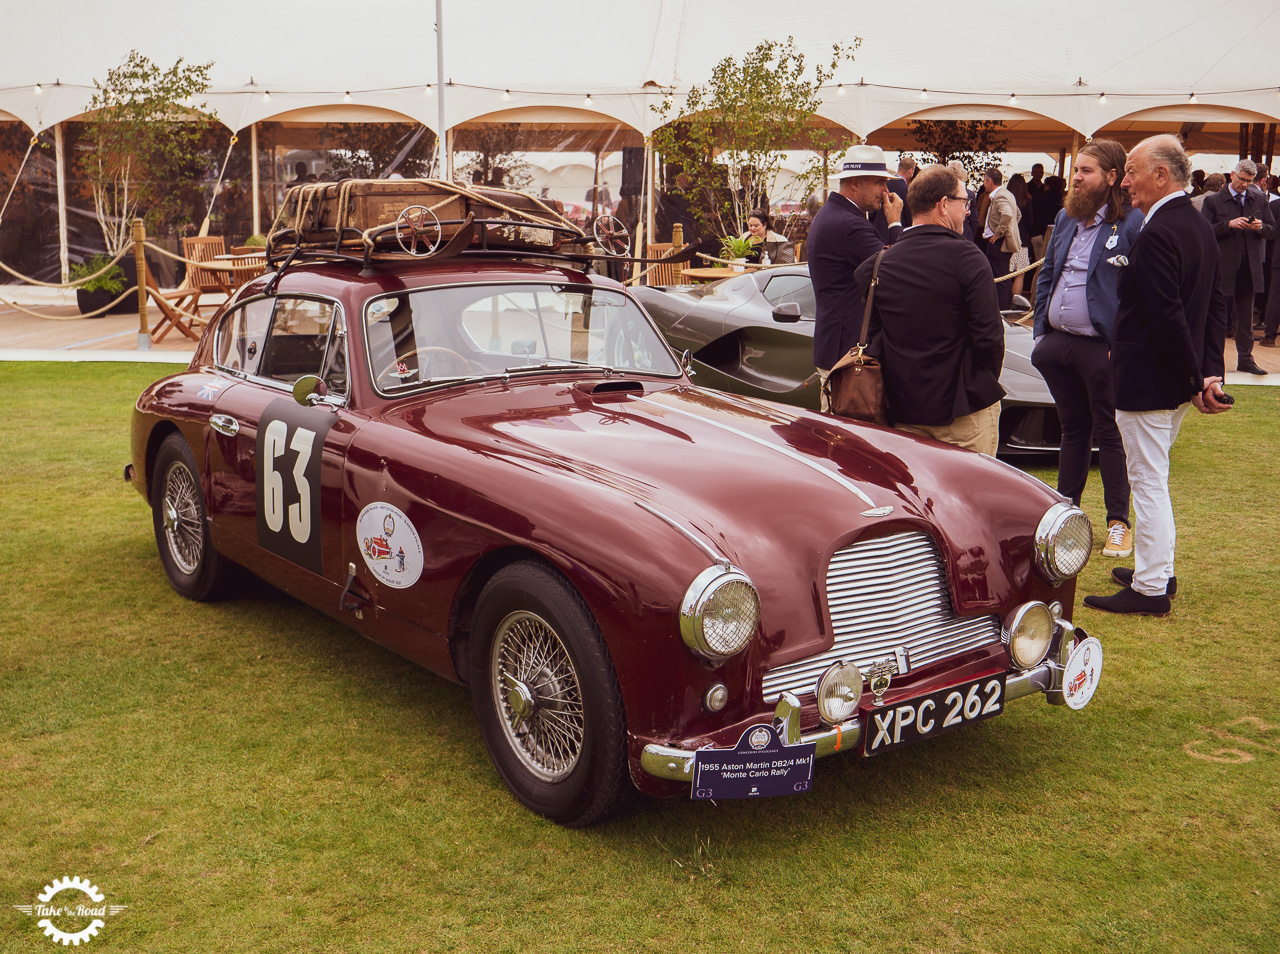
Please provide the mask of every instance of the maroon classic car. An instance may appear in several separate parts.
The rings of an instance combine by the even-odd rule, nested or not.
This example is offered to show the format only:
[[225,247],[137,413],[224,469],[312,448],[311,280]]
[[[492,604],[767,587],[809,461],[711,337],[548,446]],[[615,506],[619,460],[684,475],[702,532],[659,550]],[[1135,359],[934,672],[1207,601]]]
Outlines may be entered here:
[[699,798],[749,797],[820,789],[813,759],[833,754],[869,757],[1001,713],[1007,701],[1036,693],[1060,705],[1063,667],[1084,634],[1070,623],[1076,578],[1093,546],[1089,519],[1041,482],[988,457],[888,430],[763,401],[701,389],[624,287],[592,271],[586,257],[463,252],[438,260],[350,263],[293,259],[242,288],[211,322],[188,369],[151,385],[137,400],[127,478],[150,504],[161,561],[175,591],[197,601],[225,595],[234,563],[443,677],[470,685],[485,744],[503,780],[523,805],[567,826],[586,826],[621,808],[632,791]]

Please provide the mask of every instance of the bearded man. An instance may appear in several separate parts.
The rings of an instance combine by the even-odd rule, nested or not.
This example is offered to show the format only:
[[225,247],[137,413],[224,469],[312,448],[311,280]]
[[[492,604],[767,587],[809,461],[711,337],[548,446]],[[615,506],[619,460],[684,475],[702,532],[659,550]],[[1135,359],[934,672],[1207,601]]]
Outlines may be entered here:
[[1075,165],[1071,191],[1057,216],[1036,287],[1032,363],[1042,374],[1056,403],[1062,434],[1057,490],[1079,506],[1088,477],[1093,444],[1097,440],[1108,527],[1103,556],[1129,557],[1134,546],[1130,517],[1130,493],[1124,445],[1115,421],[1109,355],[1118,305],[1117,282],[1144,220],[1139,209],[1124,210],[1122,186],[1126,152],[1116,141],[1095,140],[1082,147]]

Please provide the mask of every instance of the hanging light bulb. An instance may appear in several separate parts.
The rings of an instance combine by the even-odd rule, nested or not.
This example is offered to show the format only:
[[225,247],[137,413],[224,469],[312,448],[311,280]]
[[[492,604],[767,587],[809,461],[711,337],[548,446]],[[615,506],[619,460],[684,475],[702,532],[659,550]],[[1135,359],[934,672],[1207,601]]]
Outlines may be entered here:
[[584,101],[584,105],[589,108],[593,106],[593,100],[590,92],[586,97]]
[[42,85],[38,83],[34,87],[34,94],[38,95],[42,93]]
[[1189,103],[1193,104],[1197,103],[1197,99],[1196,95],[1193,91],[1189,96],[1188,101]]
[[845,89],[843,83],[839,83],[837,87],[837,94],[843,96],[845,93]]
[[502,100],[505,102],[510,101],[511,98],[510,89],[505,89],[502,95]]
[[1017,99],[1016,94],[1011,94],[1009,100],[1009,106],[1017,106]]
[[423,94],[429,97],[432,93],[432,87],[430,83],[427,83],[424,87]]
[[269,90],[264,91],[263,98],[263,102],[269,102],[271,97]]
[[344,103],[351,103],[351,95],[349,91],[346,91],[344,98]]
[[927,100],[929,95],[927,89],[922,89],[920,93],[920,98],[923,100]]
[[1106,104],[1106,100],[1107,101],[1105,92],[1099,95],[1098,102],[1100,104]]

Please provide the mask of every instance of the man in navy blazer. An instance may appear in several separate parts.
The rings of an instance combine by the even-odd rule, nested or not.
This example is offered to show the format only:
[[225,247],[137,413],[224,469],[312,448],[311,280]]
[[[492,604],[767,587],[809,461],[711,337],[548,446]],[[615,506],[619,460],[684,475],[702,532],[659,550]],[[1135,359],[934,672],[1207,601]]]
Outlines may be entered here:
[[1253,308],[1255,295],[1264,291],[1263,246],[1276,238],[1275,222],[1269,207],[1269,197],[1251,186],[1257,174],[1256,164],[1245,158],[1234,169],[1227,184],[1219,191],[1205,196],[1201,211],[1212,227],[1220,249],[1220,276],[1223,296],[1228,300],[1228,312],[1234,316],[1238,371],[1262,375],[1266,373],[1253,360]]
[[1190,160],[1176,137],[1164,134],[1143,141],[1129,154],[1123,184],[1145,216],[1142,229],[1121,269],[1111,351],[1112,385],[1117,424],[1123,440],[1137,523],[1134,570],[1115,568],[1111,577],[1125,588],[1112,596],[1086,596],[1084,606],[1116,613],[1165,616],[1176,588],[1174,565],[1176,531],[1168,483],[1170,452],[1185,414],[1192,404],[1204,414],[1231,410],[1221,390],[1227,311],[1218,280],[1218,247],[1212,228],[1185,194],[1191,175]]
[[854,277],[855,270],[862,261],[877,254],[884,244],[866,214],[884,206],[892,239],[901,233],[902,200],[889,193],[886,183],[894,175],[887,168],[883,151],[875,146],[857,145],[849,148],[842,160],[840,168],[831,178],[838,182],[838,191],[832,193],[813,219],[807,238],[807,257],[816,300],[814,339],[814,361],[823,383],[833,365],[857,343],[863,317],[863,299]]
[[1123,443],[1115,421],[1111,392],[1109,353],[1118,302],[1117,285],[1121,269],[1140,230],[1144,215],[1137,209],[1125,209],[1121,184],[1126,156],[1123,146],[1112,140],[1094,140],[1082,148],[1075,163],[1072,188],[1056,219],[1035,291],[1034,348],[1030,359],[1044,378],[1055,401],[1062,430],[1057,489],[1079,507],[1089,474],[1093,443],[1097,439],[1108,526],[1103,556],[1125,558],[1133,552],[1129,487]]

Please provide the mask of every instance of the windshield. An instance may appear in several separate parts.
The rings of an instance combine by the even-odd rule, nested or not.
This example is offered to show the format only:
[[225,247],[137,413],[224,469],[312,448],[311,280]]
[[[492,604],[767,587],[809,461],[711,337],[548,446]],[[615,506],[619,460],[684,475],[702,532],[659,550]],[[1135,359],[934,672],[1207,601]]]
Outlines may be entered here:
[[634,302],[620,292],[588,286],[505,284],[424,289],[376,299],[366,305],[364,327],[373,383],[381,392],[392,393],[451,380],[506,374],[533,373],[550,368],[590,367],[678,376],[681,370],[666,345]]

